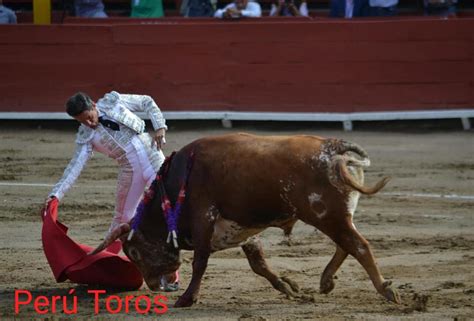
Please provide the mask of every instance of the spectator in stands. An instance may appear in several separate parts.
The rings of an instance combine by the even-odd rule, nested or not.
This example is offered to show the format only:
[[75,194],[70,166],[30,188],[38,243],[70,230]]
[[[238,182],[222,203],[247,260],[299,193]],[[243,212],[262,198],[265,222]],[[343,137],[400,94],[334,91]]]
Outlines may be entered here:
[[456,0],[424,0],[425,14],[426,15],[434,15],[447,17],[450,16],[456,16],[457,9],[456,6],[458,1]]
[[300,5],[299,9],[295,6],[294,0],[277,0],[276,3],[272,3],[271,9],[269,15],[270,16],[309,16],[309,14],[306,0],[303,0]]
[[74,0],[75,14],[77,17],[98,18],[107,18],[107,15],[104,10],[104,5],[102,0]]
[[164,16],[163,4],[162,0],[132,0],[131,7],[131,17],[142,18],[159,18]]
[[369,6],[368,0],[330,0],[330,17],[343,17],[349,19],[355,17],[359,17],[368,16],[370,7]]
[[181,14],[186,17],[213,17],[215,10],[215,5],[218,0],[183,0],[181,4],[180,11]]
[[0,24],[16,24],[17,22],[17,18],[15,12],[10,9],[4,6],[3,7],[3,2],[4,1],[0,0]]
[[243,17],[250,17],[254,18],[262,16],[262,11],[259,3],[254,1],[244,0],[235,0],[222,9],[216,10],[214,17],[218,18],[229,19],[235,19]]
[[370,10],[370,15],[373,16],[393,16],[397,15],[397,10],[398,0],[369,0]]

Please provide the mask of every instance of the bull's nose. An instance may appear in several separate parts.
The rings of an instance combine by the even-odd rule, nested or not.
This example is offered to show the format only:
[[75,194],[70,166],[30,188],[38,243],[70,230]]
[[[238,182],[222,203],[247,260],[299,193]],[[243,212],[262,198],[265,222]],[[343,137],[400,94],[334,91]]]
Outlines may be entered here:
[[148,287],[151,291],[155,291],[156,292],[160,291],[161,281],[161,277],[152,277],[154,278],[145,279],[145,281]]

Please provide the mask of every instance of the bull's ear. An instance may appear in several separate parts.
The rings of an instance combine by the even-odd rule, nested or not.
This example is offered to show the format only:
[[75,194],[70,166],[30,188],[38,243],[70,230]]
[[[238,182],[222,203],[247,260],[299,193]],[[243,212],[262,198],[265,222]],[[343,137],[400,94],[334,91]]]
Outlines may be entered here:
[[130,225],[127,223],[122,223],[114,229],[109,233],[107,235],[103,242],[95,249],[87,254],[89,255],[93,255],[101,252],[107,248],[109,246],[116,240],[129,233],[130,229]]

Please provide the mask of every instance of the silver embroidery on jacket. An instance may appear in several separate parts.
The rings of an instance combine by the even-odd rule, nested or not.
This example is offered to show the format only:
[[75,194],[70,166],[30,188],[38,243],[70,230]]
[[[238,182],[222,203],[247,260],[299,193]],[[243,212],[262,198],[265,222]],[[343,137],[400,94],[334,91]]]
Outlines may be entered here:
[[149,134],[145,133],[138,136],[138,138],[142,141],[143,145],[142,143],[143,148],[146,153],[147,157],[152,165],[155,172],[158,172],[164,160],[164,156],[162,152],[158,151],[157,152],[156,145],[153,144],[153,141]]
[[66,192],[67,192],[77,179],[79,175],[85,166],[88,160],[92,155],[92,143],[87,143],[85,144],[77,144],[76,147],[75,153],[73,157],[64,171],[63,175],[59,182],[54,186],[49,196],[54,196],[61,200]]
[[[93,149],[98,151],[116,160],[121,168],[130,166],[126,157],[125,147],[132,141],[133,137],[138,134],[148,158],[156,172],[158,171],[163,159],[162,154],[157,152],[156,148],[152,143],[152,139],[144,130],[145,124],[143,120],[133,113],[136,112],[146,112],[150,118],[155,130],[161,128],[167,128],[164,117],[156,104],[150,96],[140,95],[122,95],[114,91],[107,94],[97,102],[97,108],[110,118],[118,122],[120,127],[119,132],[104,128],[101,124],[94,130],[84,125],[80,125],[76,138],[76,152],[65,170],[61,179],[54,187],[50,195],[54,195],[61,200],[65,194],[75,182],[91,155]],[[119,191],[121,184],[127,185],[128,179],[126,176],[127,171],[126,168],[123,177],[119,175],[119,179],[117,183],[117,199],[120,199]],[[120,193],[124,193],[121,189]]]
[[119,170],[117,183],[116,190],[116,204],[115,206],[113,222],[117,221],[121,223],[121,219],[122,219],[126,201],[127,201],[127,196],[130,190],[132,183],[134,171],[132,166],[125,155],[121,160],[121,165]]
[[81,124],[78,130],[76,137],[76,143],[79,144],[84,144],[90,141],[92,138],[95,132],[93,129]]
[[136,112],[146,112],[150,119],[155,130],[162,128],[168,129],[167,128],[165,120],[158,106],[150,96],[144,95],[136,95],[120,94],[114,91],[110,92],[97,102],[97,105],[100,110],[109,117],[130,128],[139,133],[143,133],[145,128],[145,123],[141,118],[134,114]]

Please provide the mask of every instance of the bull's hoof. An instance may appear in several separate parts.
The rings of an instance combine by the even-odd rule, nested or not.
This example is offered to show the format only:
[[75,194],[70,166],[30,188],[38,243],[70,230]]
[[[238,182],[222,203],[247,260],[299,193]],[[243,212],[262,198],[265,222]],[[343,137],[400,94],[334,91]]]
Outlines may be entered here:
[[181,295],[174,305],[175,308],[179,308],[188,307],[192,306],[194,302],[196,301],[191,298],[186,297],[183,295],[182,297]]
[[393,302],[397,304],[401,304],[401,299],[399,294],[397,290],[393,288],[392,289],[391,283],[393,282],[389,281],[385,281],[383,284],[383,290],[382,295],[389,301]]
[[275,286],[276,289],[281,292],[285,294],[288,299],[296,297],[296,295],[293,289],[293,287],[297,286],[295,283],[287,278],[279,278]]
[[320,293],[323,294],[328,294],[333,290],[335,286],[335,282],[334,282],[332,277],[330,278],[321,279],[320,286]]
[[300,290],[300,288],[298,284],[292,280],[287,277],[281,277],[282,281],[283,281],[289,285],[290,285],[291,289],[295,292],[299,292]]

